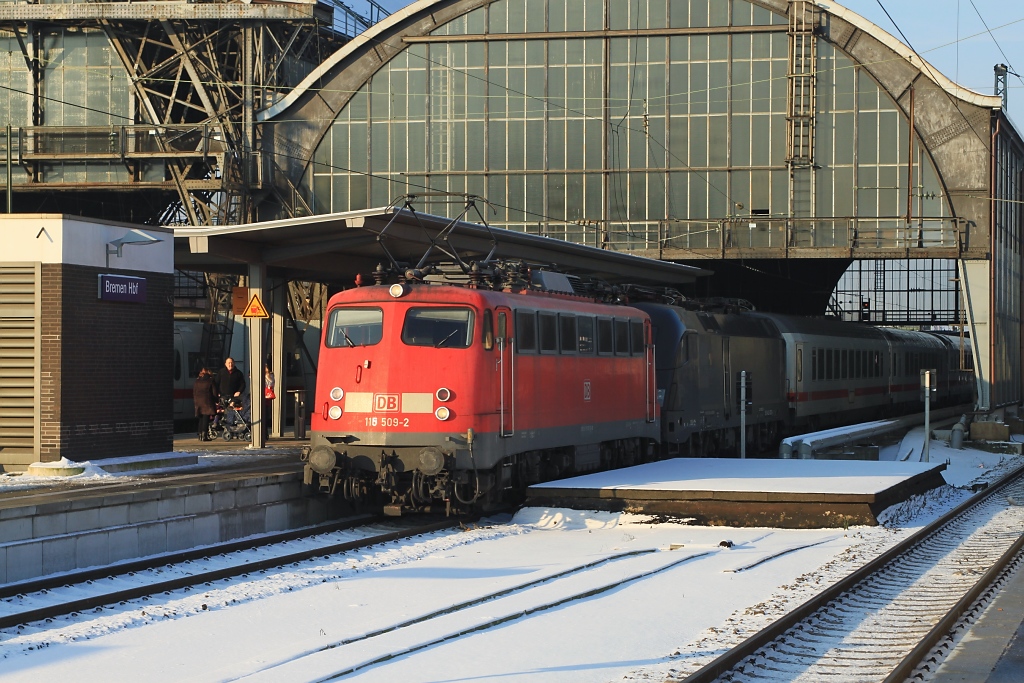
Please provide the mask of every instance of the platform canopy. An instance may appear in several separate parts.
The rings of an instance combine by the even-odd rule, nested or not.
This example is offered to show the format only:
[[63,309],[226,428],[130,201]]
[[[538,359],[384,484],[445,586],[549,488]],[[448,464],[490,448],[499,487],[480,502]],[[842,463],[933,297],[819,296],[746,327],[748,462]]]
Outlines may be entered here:
[[270,277],[350,285],[357,273],[370,274],[379,264],[390,265],[389,252],[397,262],[415,267],[430,250],[426,265],[452,260],[447,253],[455,252],[466,263],[485,258],[493,251],[493,258],[547,265],[567,274],[591,276],[611,282],[669,286],[687,284],[711,272],[696,267],[655,260],[539,236],[390,207],[231,226],[174,228],[176,269],[226,273],[245,273],[247,265],[264,264]]

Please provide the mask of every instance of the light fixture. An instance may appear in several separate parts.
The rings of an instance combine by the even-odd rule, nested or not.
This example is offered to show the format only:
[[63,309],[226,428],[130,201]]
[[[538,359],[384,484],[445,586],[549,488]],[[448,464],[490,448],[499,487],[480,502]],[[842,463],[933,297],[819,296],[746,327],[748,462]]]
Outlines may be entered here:
[[449,401],[451,399],[452,393],[449,389],[441,387],[435,392],[435,396],[438,401],[445,402]]
[[441,406],[436,409],[434,414],[437,419],[441,421],[445,421],[448,420],[451,414],[449,409],[445,406]]
[[339,387],[334,387],[330,392],[330,398],[335,401],[339,401],[343,398],[345,393],[343,389]]
[[342,410],[340,406],[335,405],[331,406],[328,412],[329,417],[334,420],[340,419],[342,415]]
[[408,292],[408,288],[405,284],[397,283],[390,286],[389,291],[390,295],[395,298],[399,298]]
[[122,256],[122,250],[125,245],[137,245],[142,246],[162,242],[163,240],[137,229],[132,229],[120,237],[106,244],[106,267],[109,268],[109,259],[110,255],[115,255],[120,259]]

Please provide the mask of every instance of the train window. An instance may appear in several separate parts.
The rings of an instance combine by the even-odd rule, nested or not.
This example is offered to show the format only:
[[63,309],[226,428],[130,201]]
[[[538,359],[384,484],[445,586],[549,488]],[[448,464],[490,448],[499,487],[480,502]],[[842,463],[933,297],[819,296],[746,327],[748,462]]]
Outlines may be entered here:
[[817,380],[817,359],[818,351],[816,348],[812,348],[811,353],[811,381]]
[[175,349],[174,356],[174,380],[177,381],[181,379],[182,371],[182,363],[181,352]]
[[840,372],[841,372],[840,377],[842,379],[847,379],[849,376],[849,354],[848,350],[844,349],[840,353],[840,365],[841,363]]
[[826,361],[825,370],[825,380],[832,380],[834,376],[833,363],[833,350],[828,348],[825,352]]
[[609,354],[613,352],[614,348],[613,341],[612,320],[603,318],[597,319],[597,348],[599,353],[604,354]]
[[516,345],[519,352],[535,352],[537,347],[536,330],[536,314],[532,311],[527,311],[517,310],[516,313]]
[[428,346],[436,348],[468,348],[473,340],[473,311],[467,308],[432,307],[426,308],[415,307],[407,310],[402,332],[402,340],[405,344],[415,346]]
[[826,378],[826,357],[824,349],[817,349],[817,374],[816,379],[823,380]]
[[482,335],[482,341],[483,345],[486,350],[491,350],[494,345],[493,316],[491,309],[486,309],[483,316]]
[[633,355],[643,355],[645,350],[644,325],[642,321],[633,320],[629,322],[630,328],[631,346]]
[[569,354],[575,353],[577,349],[578,341],[576,322],[576,317],[571,314],[559,314],[559,332],[560,350],[562,353]]
[[618,355],[629,355],[629,321],[616,319],[613,323],[614,327],[614,339],[615,353]]
[[498,336],[500,340],[504,341],[508,336],[507,331],[507,317],[505,312],[499,312],[498,317]]
[[557,318],[555,313],[538,313],[539,345],[541,353],[558,351],[558,339]]
[[796,351],[796,382],[803,382],[803,349],[799,347]]
[[689,334],[684,334],[681,343],[682,362],[685,363],[689,362],[695,355],[695,350],[694,346],[695,342],[695,335],[691,333]]
[[594,317],[577,317],[577,330],[579,343],[578,345],[579,353],[584,354],[593,354],[595,349],[594,328]]
[[325,336],[326,346],[333,348],[375,345],[381,341],[383,334],[383,311],[378,308],[354,308],[342,307],[331,311]]

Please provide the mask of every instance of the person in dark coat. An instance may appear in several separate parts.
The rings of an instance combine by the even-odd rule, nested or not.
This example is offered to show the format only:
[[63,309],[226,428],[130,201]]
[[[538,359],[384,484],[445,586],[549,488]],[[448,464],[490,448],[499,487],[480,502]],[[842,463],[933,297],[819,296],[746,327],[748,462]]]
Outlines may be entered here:
[[196,415],[198,419],[198,433],[200,442],[209,440],[208,431],[211,418],[216,414],[217,395],[213,375],[208,369],[202,368],[193,386],[193,397]]
[[245,376],[234,364],[233,358],[229,357],[225,361],[224,367],[219,370],[216,379],[216,384],[220,398],[230,398],[235,400],[240,403],[243,392],[245,388]]

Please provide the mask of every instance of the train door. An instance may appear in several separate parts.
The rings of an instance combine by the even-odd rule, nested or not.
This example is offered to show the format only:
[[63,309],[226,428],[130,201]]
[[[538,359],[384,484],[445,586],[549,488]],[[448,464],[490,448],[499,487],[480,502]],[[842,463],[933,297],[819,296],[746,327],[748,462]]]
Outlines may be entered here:
[[179,330],[175,329],[173,333],[174,356],[173,373],[173,413],[174,419],[186,419],[193,416],[186,413],[188,407],[186,404],[191,397],[191,393],[187,389],[187,374],[185,364],[186,354],[183,337]]
[[[805,385],[804,370],[804,343],[797,343],[795,353],[795,376],[794,378],[795,386],[792,391],[798,398],[803,394]],[[788,376],[785,381],[789,382]]]
[[514,338],[512,321],[513,317],[510,309],[506,307],[498,307],[496,311],[497,315],[497,330],[496,341],[498,348],[498,365],[500,393],[500,436],[513,436],[515,428],[514,393]]
[[726,422],[730,419],[732,406],[730,381],[731,373],[731,364],[730,337],[722,337],[722,353],[724,373],[723,378],[723,402],[724,404],[723,415]]
[[654,347],[653,340],[653,329],[650,319],[644,321],[645,358],[646,362],[646,416],[647,422],[654,422],[657,410],[656,405],[656,397],[657,391],[655,369]]

